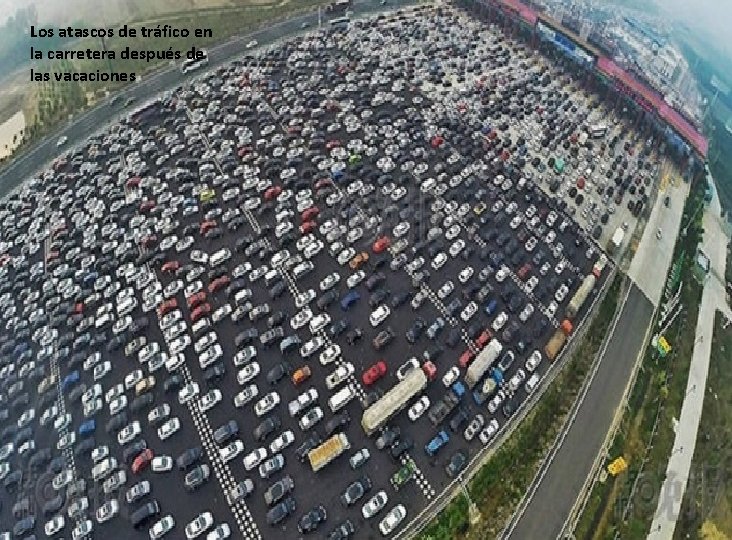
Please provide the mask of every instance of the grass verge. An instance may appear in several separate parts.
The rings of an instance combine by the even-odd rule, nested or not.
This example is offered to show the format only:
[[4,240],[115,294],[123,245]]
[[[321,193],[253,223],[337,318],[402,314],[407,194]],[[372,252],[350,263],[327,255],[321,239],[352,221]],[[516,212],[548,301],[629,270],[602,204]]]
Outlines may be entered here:
[[[682,286],[679,301],[683,310],[664,333],[673,349],[664,359],[653,348],[647,349],[630,395],[627,407],[609,452],[610,461],[621,455],[629,465],[626,471],[614,477],[602,475],[590,493],[587,504],[574,532],[576,539],[593,540],[620,538],[625,539],[645,538],[656,509],[658,498],[675,437],[674,424],[679,416],[686,389],[687,378],[694,342],[694,334],[702,287],[693,277],[694,254],[702,232],[700,211],[685,237],[678,240],[675,247],[674,260],[683,259],[681,277]],[[703,184],[696,182],[686,204],[682,225],[686,224],[703,196]]]
[[690,474],[674,536],[675,540],[690,538],[721,539],[732,538],[732,485],[728,477],[732,468],[732,370],[728,369],[732,351],[732,326],[723,329],[724,317],[718,312],[715,322],[707,384],[702,414]]
[[622,278],[619,273],[611,285],[582,341],[575,347],[567,364],[557,376],[539,402],[510,437],[475,475],[467,486],[471,496],[481,513],[481,521],[470,528],[468,520],[468,506],[464,496],[458,496],[434,519],[420,535],[421,540],[442,540],[460,537],[475,540],[496,537],[512,514],[536,473],[543,457],[564,423],[566,415],[575,400],[594,358],[599,350],[606,330],[615,313],[620,295]]

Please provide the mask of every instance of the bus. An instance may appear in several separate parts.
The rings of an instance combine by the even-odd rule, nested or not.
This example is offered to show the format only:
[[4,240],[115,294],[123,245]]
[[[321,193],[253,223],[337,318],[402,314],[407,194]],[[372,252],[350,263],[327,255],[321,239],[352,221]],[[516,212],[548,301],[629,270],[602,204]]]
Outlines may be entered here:
[[182,74],[185,74],[189,72],[194,71],[200,68],[205,66],[209,64],[209,59],[206,50],[200,50],[203,54],[203,58],[193,59],[186,59],[182,64],[180,69]]

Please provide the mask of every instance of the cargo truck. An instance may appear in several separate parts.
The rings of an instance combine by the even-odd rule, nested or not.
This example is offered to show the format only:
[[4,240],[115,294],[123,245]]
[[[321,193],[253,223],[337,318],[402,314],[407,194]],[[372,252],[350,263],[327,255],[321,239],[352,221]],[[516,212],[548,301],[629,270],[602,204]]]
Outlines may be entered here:
[[308,452],[308,456],[313,472],[317,472],[343,453],[352,447],[346,435],[342,433],[338,433],[328,439],[320,445]]
[[593,274],[588,274],[584,279],[580,286],[569,302],[566,311],[567,318],[572,319],[575,317],[585,302],[590,293],[593,289],[596,283],[597,279]]
[[465,375],[465,382],[469,389],[473,389],[480,381],[501,353],[503,348],[500,342],[493,338],[478,355],[468,368]]
[[615,231],[608,245],[608,253],[614,254],[618,252],[622,244],[624,238],[625,232],[622,227],[618,227]]
[[550,362],[554,361],[561,351],[567,340],[567,338],[573,329],[573,327],[569,320],[565,319],[544,347],[544,353]]
[[400,411],[418,394],[426,387],[428,381],[427,377],[422,369],[411,369],[406,373],[404,378],[393,387],[383,396],[365,410],[363,414],[361,424],[368,437],[385,424],[395,415]]

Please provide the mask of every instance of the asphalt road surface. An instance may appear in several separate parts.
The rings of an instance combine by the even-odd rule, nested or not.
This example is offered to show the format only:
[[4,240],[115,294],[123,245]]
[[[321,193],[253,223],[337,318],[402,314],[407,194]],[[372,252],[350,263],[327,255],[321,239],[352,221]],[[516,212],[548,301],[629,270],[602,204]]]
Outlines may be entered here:
[[[72,145],[89,137],[114,118],[126,114],[140,106],[144,102],[167,90],[174,88],[201,73],[196,72],[185,75],[176,67],[141,78],[139,83],[129,87],[119,93],[122,97],[121,104],[111,105],[106,102],[84,113],[74,121],[48,137],[0,172],[0,198],[15,189],[23,180],[30,177],[40,168],[67,149],[66,145],[62,150],[57,145],[58,139],[65,135],[68,139],[67,145]],[[246,51],[246,44],[253,39],[257,40],[260,46],[274,42],[286,36],[302,31],[302,24],[307,22],[310,27],[318,26],[318,15],[317,11],[284,20],[261,30],[242,36],[236,36],[229,40],[208,50],[210,65],[215,66],[233,59]],[[408,1],[392,0],[385,6],[381,6],[379,0],[362,0],[353,3],[353,16],[381,9],[389,9],[413,3]],[[121,105],[130,98],[136,99],[127,109]],[[327,24],[327,20],[324,16],[322,23]]]
[[653,313],[653,305],[636,285],[632,285],[624,307],[584,402],[571,426],[563,443],[530,501],[508,537],[517,539],[542,538],[556,538],[560,533],[569,514],[601,448],[628,381],[628,376],[643,344],[645,333]]

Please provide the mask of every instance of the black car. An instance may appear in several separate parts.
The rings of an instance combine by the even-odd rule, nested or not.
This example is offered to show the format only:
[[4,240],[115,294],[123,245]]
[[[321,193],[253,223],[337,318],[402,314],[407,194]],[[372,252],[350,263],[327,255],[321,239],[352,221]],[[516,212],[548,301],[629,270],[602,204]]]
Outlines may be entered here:
[[463,424],[465,424],[468,420],[470,415],[467,409],[460,407],[458,411],[453,415],[449,423],[450,429],[455,432],[459,430]]
[[132,401],[129,407],[132,412],[139,412],[153,404],[154,398],[152,393],[149,392],[140,396],[139,396]]
[[96,440],[93,436],[82,440],[79,444],[77,444],[74,450],[74,456],[81,457],[90,454],[92,450],[96,447]]
[[282,361],[269,370],[266,377],[269,384],[273,385],[277,383],[282,379],[288,375],[292,370],[292,366],[287,362]]
[[358,502],[372,487],[372,482],[368,476],[366,476],[351,483],[340,497],[341,501],[344,506],[351,506]]
[[236,420],[231,420],[217,428],[214,432],[214,439],[216,443],[220,446],[224,444],[228,441],[233,437],[239,433],[239,428]]
[[260,442],[264,440],[269,436],[275,431],[281,427],[281,421],[279,417],[275,415],[267,418],[258,424],[253,431],[253,435],[256,440]]
[[307,459],[309,451],[315,448],[322,443],[322,439],[320,437],[317,433],[312,433],[296,450],[296,456],[298,457],[299,461],[303,462]]
[[336,289],[331,289],[319,297],[316,303],[319,309],[324,310],[331,304],[338,300],[338,293]]
[[266,518],[269,525],[275,525],[281,522],[296,510],[295,498],[289,497],[279,503],[267,512]]
[[189,468],[201,459],[203,452],[202,448],[199,446],[197,447],[193,447],[186,450],[177,457],[176,462],[177,465],[180,470],[185,470]]
[[448,476],[452,478],[456,477],[465,467],[467,462],[467,458],[464,453],[460,452],[456,452],[450,459],[445,469]]
[[393,445],[397,440],[400,436],[401,432],[399,427],[395,427],[393,428],[389,428],[382,432],[382,434],[377,438],[376,443],[376,447],[380,450]]
[[130,520],[134,528],[139,528],[147,522],[151,518],[159,514],[160,508],[157,500],[154,500],[143,505],[132,513],[130,517]]
[[350,423],[351,419],[347,411],[344,412],[334,417],[328,421],[325,425],[325,431],[326,437],[330,437],[334,433],[339,430],[345,429],[346,426]]
[[29,516],[25,518],[16,522],[13,528],[13,533],[16,538],[19,538],[24,536],[31,531],[32,531],[35,526],[35,516]]
[[349,321],[346,319],[342,319],[331,325],[329,331],[330,337],[337,337],[348,329],[350,325]]
[[397,444],[393,445],[390,450],[391,455],[395,460],[399,460],[402,455],[412,449],[414,445],[414,441],[409,437],[405,437],[400,439]]
[[190,491],[193,491],[197,489],[207,482],[210,476],[210,467],[206,464],[201,464],[192,469],[185,475],[184,482],[185,487]]
[[123,451],[123,459],[126,464],[131,464],[138,455],[147,448],[147,444],[145,439],[138,439],[127,446]]
[[121,429],[128,424],[128,417],[126,412],[123,411],[110,418],[106,425],[105,429],[108,434],[112,434],[117,432]]
[[164,393],[173,393],[179,391],[183,386],[183,379],[181,375],[176,373],[167,378],[164,382]]
[[414,321],[410,328],[406,331],[406,338],[409,343],[413,344],[419,339],[423,332],[426,326],[426,322],[421,318],[417,317]]
[[208,384],[212,384],[220,380],[225,376],[226,370],[223,362],[218,362],[204,371],[204,378]]
[[255,339],[259,336],[259,331],[255,328],[250,328],[239,333],[235,338],[235,345],[237,349],[239,349],[246,345],[249,345]]
[[359,328],[355,328],[347,333],[347,340],[350,345],[354,345],[358,340],[360,340],[363,336],[362,330]]
[[49,517],[56,514],[63,506],[65,502],[64,493],[65,492],[61,491],[56,493],[55,497],[45,502],[42,509],[44,516]]
[[264,498],[267,505],[272,506],[278,502],[288,493],[294,489],[294,482],[288,474],[270,486],[264,493]]
[[336,528],[330,532],[326,538],[328,540],[345,540],[349,538],[355,534],[355,527],[350,520],[347,520],[342,523]]
[[299,532],[304,534],[315,531],[319,526],[321,524],[325,522],[327,518],[327,514],[323,505],[319,505],[302,516],[298,522],[298,528]]

